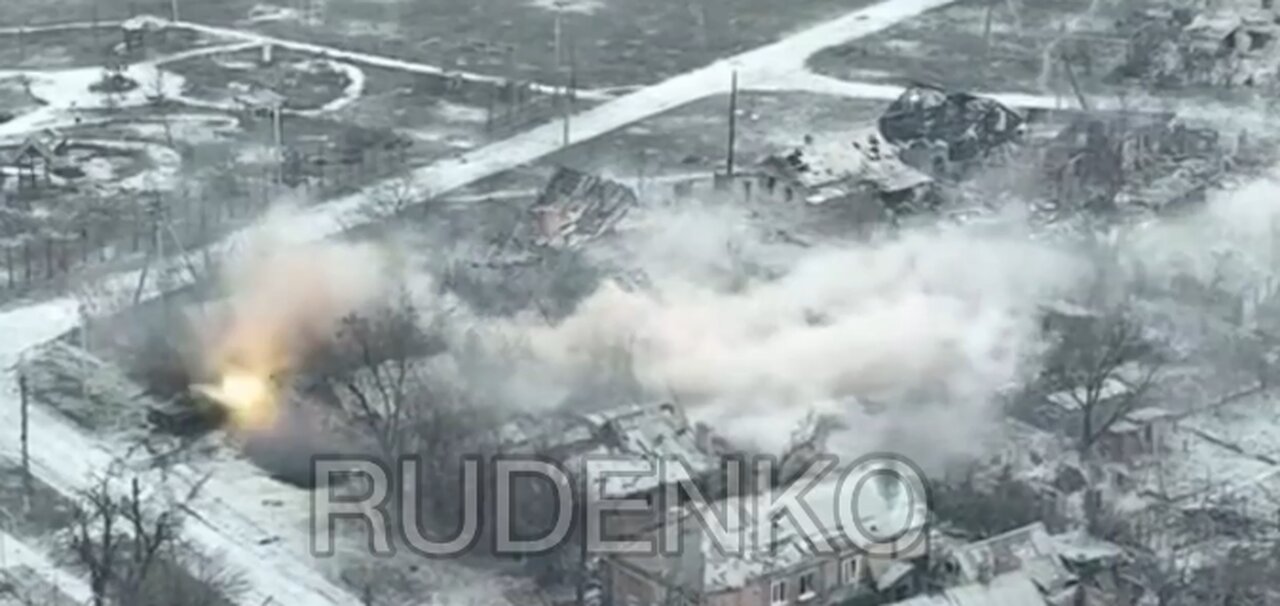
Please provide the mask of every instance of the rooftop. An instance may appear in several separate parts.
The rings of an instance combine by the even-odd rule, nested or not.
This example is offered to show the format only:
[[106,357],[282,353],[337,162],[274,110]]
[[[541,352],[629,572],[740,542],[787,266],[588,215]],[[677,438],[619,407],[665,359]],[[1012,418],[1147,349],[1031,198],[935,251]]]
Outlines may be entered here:
[[[726,534],[721,536],[709,527],[702,532],[702,551],[705,562],[704,591],[711,592],[740,587],[750,580],[773,572],[791,569],[831,553],[829,546],[842,551],[887,545],[891,539],[901,536],[904,559],[923,553],[924,543],[909,540],[925,523],[928,513],[925,501],[858,478],[875,479],[875,468],[859,468],[855,473],[864,475],[840,477],[837,473],[822,479],[810,489],[796,496],[795,505],[788,508],[779,491],[727,499],[714,505],[725,521]],[[856,519],[855,528],[847,528],[851,510]],[[893,568],[889,565],[879,576],[891,575]],[[813,513],[810,517],[800,513],[804,507]],[[698,523],[686,517],[686,523]]]
[[860,187],[869,187],[881,194],[908,190],[933,182],[930,177],[904,163],[898,158],[896,149],[882,138],[873,126],[818,138],[810,137],[801,145],[784,154],[772,155],[761,163],[765,169],[795,183],[808,190],[807,202],[817,204],[841,197]]
[[1021,570],[1044,591],[1055,591],[1066,585],[1072,576],[1059,559],[1056,543],[1040,521],[981,541],[957,547],[954,551],[954,556],[964,578],[974,583],[986,576],[998,575]]
[[[524,417],[504,425],[499,431],[499,440],[508,452],[539,452],[557,458],[571,469],[588,470],[599,479],[598,487],[603,495],[613,498],[627,497],[649,491],[663,484],[690,481],[719,469],[719,458],[702,450],[694,430],[677,406],[667,403],[626,406],[602,412],[577,415],[561,414],[538,418]],[[662,465],[662,474],[615,475],[657,465]]]

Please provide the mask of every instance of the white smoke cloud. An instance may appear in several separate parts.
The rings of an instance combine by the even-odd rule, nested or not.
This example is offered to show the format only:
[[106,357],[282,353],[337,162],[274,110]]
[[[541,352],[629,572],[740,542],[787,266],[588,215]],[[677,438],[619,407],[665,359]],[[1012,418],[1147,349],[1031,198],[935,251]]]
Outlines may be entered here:
[[[1037,305],[1067,292],[1080,275],[1077,259],[1028,238],[1016,228],[998,236],[960,228],[919,230],[876,242],[780,251],[744,231],[721,210],[704,216],[682,210],[627,235],[628,254],[651,277],[652,289],[629,291],[607,283],[581,304],[574,314],[553,326],[530,323],[513,328],[546,372],[567,384],[582,381],[582,373],[596,371],[605,352],[625,350],[634,375],[649,394],[677,396],[695,419],[709,422],[722,434],[744,445],[776,452],[784,448],[795,425],[811,411],[834,414],[847,424],[828,446],[838,452],[856,454],[885,447],[940,459],[973,452],[973,441],[995,415],[995,392],[1016,381],[1039,345]],[[729,272],[727,249],[778,274],[733,290],[728,281],[711,279]],[[890,404],[886,413],[871,416],[862,407],[867,402]]]
[[202,327],[207,339],[203,372],[217,376],[231,366],[265,376],[291,371],[307,352],[332,337],[342,318],[383,301],[386,297],[391,257],[384,246],[333,241],[309,244],[291,241],[287,227],[293,209],[283,208],[272,211],[253,231],[244,248],[229,256],[219,277],[226,296],[225,307]]

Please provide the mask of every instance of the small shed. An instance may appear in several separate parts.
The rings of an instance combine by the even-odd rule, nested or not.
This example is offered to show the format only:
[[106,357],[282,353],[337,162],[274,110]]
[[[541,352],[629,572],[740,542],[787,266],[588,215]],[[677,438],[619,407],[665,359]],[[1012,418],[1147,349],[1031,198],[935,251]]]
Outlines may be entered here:
[[28,137],[5,159],[5,169],[15,177],[18,191],[32,189],[51,183],[51,177],[55,170],[62,166],[67,144],[67,140],[55,131],[46,130],[36,135]]
[[1167,451],[1174,424],[1175,416],[1172,412],[1156,406],[1148,406],[1131,411],[1111,425],[1099,439],[1097,445],[1100,453],[1115,461],[1132,461],[1140,458],[1159,455]]

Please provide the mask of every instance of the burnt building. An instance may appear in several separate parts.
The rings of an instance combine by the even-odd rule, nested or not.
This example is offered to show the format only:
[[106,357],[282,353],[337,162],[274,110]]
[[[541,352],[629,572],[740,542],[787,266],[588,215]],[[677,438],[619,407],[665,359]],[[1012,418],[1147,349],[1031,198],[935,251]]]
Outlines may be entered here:
[[916,85],[907,89],[894,101],[880,118],[878,124],[880,132],[888,142],[905,149],[933,151],[927,154],[914,153],[908,156],[916,168],[937,175],[945,174],[952,165],[974,161],[986,157],[995,150],[1020,138],[1025,121],[1020,114],[992,99],[926,85]]

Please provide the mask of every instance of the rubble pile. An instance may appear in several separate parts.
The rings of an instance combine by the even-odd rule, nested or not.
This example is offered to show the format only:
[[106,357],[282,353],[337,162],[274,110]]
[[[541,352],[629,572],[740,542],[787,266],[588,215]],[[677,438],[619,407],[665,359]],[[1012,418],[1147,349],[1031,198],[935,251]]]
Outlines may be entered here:
[[1144,12],[1133,16],[1126,23],[1130,32],[1130,41],[1124,62],[1116,72],[1121,79],[1137,79],[1158,87],[1171,88],[1191,86],[1250,87],[1270,87],[1280,80],[1280,45],[1276,42],[1280,31],[1280,17],[1265,11],[1243,12],[1236,11],[1193,13],[1187,9],[1167,12]]
[[573,248],[586,241],[595,239],[617,224],[629,210],[638,204],[637,196],[630,188],[607,179],[567,168],[559,168],[529,211],[534,215],[535,230],[533,241],[534,245],[555,248]]

